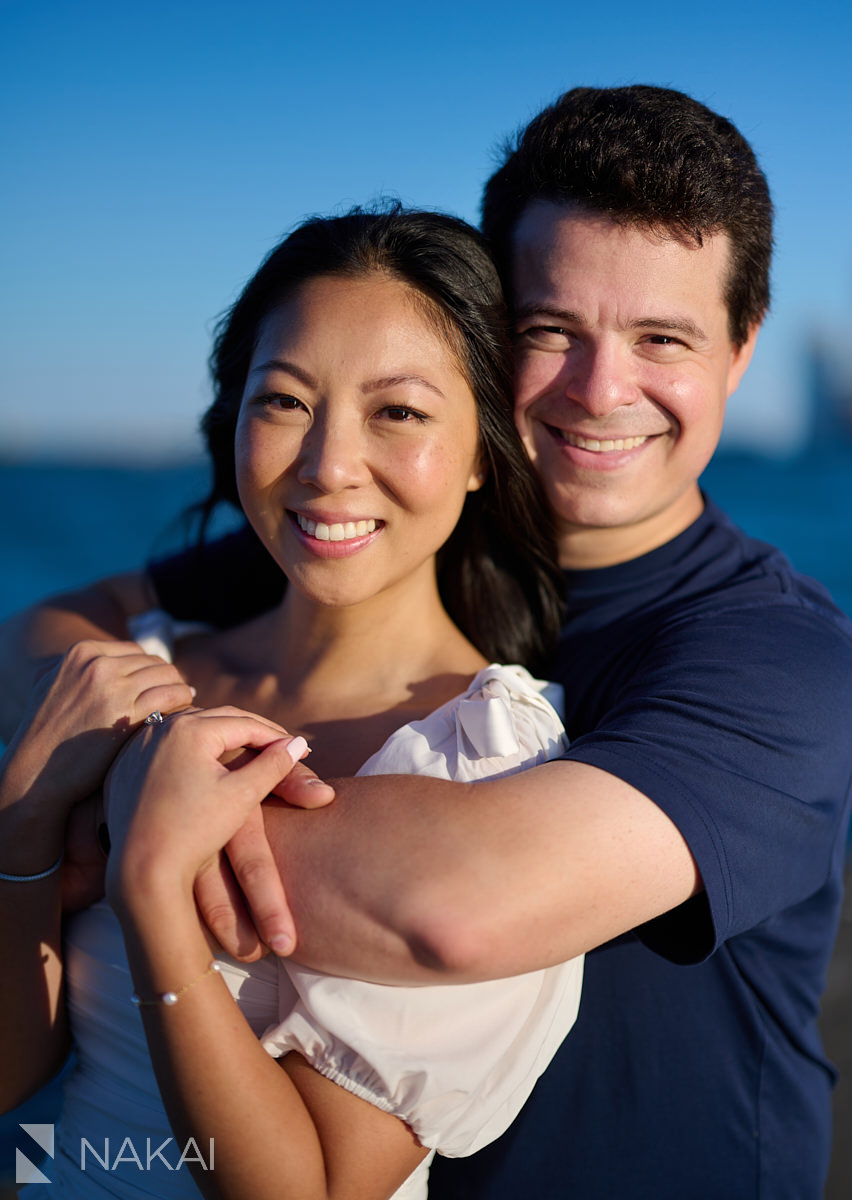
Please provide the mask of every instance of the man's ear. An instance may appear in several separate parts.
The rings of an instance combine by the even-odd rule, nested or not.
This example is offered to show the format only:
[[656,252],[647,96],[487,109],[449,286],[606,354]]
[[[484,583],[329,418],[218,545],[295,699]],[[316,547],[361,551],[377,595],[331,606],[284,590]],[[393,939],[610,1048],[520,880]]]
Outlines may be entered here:
[[739,385],[752,359],[762,322],[758,321],[751,326],[746,340],[741,346],[734,348],[730,363],[727,384],[727,396],[730,397]]

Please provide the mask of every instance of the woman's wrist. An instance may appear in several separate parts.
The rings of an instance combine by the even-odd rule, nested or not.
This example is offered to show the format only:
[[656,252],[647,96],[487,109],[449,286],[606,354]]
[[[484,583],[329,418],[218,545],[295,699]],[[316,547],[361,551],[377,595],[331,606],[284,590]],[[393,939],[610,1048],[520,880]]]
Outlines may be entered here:
[[25,812],[30,815],[33,823],[43,827],[45,822],[63,824],[72,806],[79,797],[69,792],[62,780],[51,779],[47,766],[52,750],[40,750],[37,737],[18,740],[13,739],[0,762],[0,814],[10,810],[20,813]]
[[175,914],[188,908],[194,915],[193,875],[165,857],[163,846],[152,845],[147,853],[139,850],[116,859],[115,852],[111,852],[106,881],[107,897],[123,924],[129,924],[136,928],[162,932],[165,923],[175,920]]
[[53,804],[42,802],[27,773],[16,770],[14,761],[4,762],[0,766],[0,872],[18,876],[29,876],[43,872],[56,863],[63,850],[67,813]]

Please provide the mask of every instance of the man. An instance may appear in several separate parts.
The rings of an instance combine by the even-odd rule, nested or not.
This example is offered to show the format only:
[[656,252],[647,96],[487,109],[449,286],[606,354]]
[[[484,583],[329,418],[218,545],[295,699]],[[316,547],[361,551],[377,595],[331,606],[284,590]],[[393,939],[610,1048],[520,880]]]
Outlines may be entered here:
[[[391,980],[486,977],[521,971],[589,951],[578,1023],[508,1135],[473,1159],[435,1164],[430,1193],[436,1197],[698,1200],[819,1197],[829,1158],[831,1070],[820,1047],[815,1019],[838,918],[851,778],[852,629],[819,586],[796,575],[778,551],[745,538],[702,494],[697,482],[718,441],[726,401],[747,368],[769,297],[771,207],[766,183],[747,144],[729,123],[682,94],[654,87],[570,91],[531,123],[486,188],[482,218],[512,298],[518,346],[516,408],[519,428],[553,506],[568,597],[566,625],[553,673],[565,686],[571,750],[565,760],[473,788],[407,777],[337,782],[335,803],[317,812],[288,811],[294,852],[285,877],[304,960],[329,970]],[[5,642],[13,674],[24,677],[24,650],[35,658],[93,630],[90,619],[111,613],[117,592],[105,590],[10,623]],[[163,605],[199,617],[204,581],[186,603],[186,566],[173,561],[151,571]],[[265,914],[264,887],[254,884],[264,937],[286,932],[282,914]],[[258,606],[275,600],[258,578],[249,598]]]

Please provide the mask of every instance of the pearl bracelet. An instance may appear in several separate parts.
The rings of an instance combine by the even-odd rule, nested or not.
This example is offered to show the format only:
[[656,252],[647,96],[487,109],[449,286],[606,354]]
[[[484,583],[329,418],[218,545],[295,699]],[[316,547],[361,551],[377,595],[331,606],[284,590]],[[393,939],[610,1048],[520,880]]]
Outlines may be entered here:
[[37,881],[48,877],[57,872],[61,866],[64,858],[64,853],[61,853],[57,861],[48,868],[38,873],[25,875],[0,872],[0,881],[20,883],[25,883]]
[[161,1004],[168,1006],[172,1006],[176,1004],[181,996],[209,975],[219,973],[222,968],[222,964],[216,960],[212,960],[207,969],[199,976],[175,991],[168,991],[157,995],[151,999],[143,999],[135,992],[131,997],[131,1003],[136,1006],[155,1006]]

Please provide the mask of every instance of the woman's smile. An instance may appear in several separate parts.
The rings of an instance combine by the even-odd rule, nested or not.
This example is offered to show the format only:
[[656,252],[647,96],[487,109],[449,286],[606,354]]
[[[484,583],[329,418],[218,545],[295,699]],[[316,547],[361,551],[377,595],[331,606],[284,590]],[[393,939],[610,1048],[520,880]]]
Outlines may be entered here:
[[381,532],[384,527],[384,522],[373,518],[352,520],[315,520],[297,512],[288,514],[297,529],[303,545],[313,553],[322,558],[341,558],[356,554],[369,545]]

